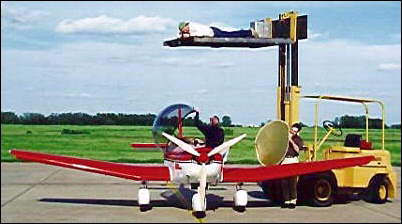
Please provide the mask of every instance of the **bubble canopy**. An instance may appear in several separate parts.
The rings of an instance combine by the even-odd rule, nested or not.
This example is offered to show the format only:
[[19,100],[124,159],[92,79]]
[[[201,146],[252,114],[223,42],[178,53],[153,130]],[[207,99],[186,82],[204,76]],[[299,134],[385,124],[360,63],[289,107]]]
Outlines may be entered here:
[[190,114],[194,112],[193,107],[185,104],[174,104],[167,107],[160,112],[153,123],[152,132],[155,144],[161,144],[166,143],[169,141],[162,135],[162,131],[168,134],[173,135],[178,127],[186,117]]

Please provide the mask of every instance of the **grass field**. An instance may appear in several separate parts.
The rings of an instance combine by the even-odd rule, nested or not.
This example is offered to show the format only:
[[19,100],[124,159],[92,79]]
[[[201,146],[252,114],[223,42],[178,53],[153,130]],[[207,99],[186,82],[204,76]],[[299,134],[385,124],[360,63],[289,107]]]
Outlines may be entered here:
[[[152,142],[151,127],[141,126],[85,126],[63,125],[5,125],[1,124],[1,162],[12,162],[17,160],[8,153],[8,150],[15,148],[63,155],[67,155],[108,161],[119,162],[142,163],[161,163],[163,160],[161,151],[136,151],[131,148],[129,144],[133,142]],[[254,146],[254,141],[258,128],[233,127],[231,131],[227,131],[226,140],[233,138],[243,133],[247,134],[246,138],[232,148],[229,157],[228,163],[254,164],[258,164],[255,153]],[[385,147],[392,153],[392,164],[400,167],[401,137],[401,129],[387,129]],[[347,133],[355,133],[364,134],[364,129],[343,129],[344,134],[340,137],[331,136],[326,143],[322,146],[321,150],[333,144],[337,144],[342,145],[345,137]],[[381,130],[370,130],[369,138],[374,144],[375,148],[381,148]],[[307,144],[313,142],[313,128],[304,128],[301,133],[302,137]],[[184,132],[186,136],[193,136],[202,137],[202,135],[195,127],[185,127]],[[82,134],[62,134],[62,129],[66,129],[85,132]],[[324,136],[324,130],[320,128],[320,137]],[[301,154],[302,158],[306,155]]]

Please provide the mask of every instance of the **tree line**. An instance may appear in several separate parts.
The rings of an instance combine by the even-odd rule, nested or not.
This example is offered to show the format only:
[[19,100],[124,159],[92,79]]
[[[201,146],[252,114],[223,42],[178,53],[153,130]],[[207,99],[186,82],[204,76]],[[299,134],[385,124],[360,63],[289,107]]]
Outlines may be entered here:
[[107,113],[98,113],[94,115],[90,115],[85,113],[77,112],[79,113],[53,113],[47,116],[39,113],[23,113],[22,115],[18,115],[13,112],[1,112],[1,124],[19,124],[42,125],[136,125],[147,126],[152,125],[154,120],[156,116],[155,114],[139,114]]
[[[348,128],[365,129],[366,127],[366,117],[364,116],[356,116],[344,115],[340,117],[335,117],[335,119],[331,121],[336,125],[342,128]],[[374,118],[369,118],[368,121],[368,128],[371,129],[382,129],[382,119]],[[384,124],[384,127],[387,128],[399,129],[401,128],[401,124],[394,124],[390,125]],[[310,126],[302,122],[300,122],[301,126],[304,127],[308,127]],[[261,127],[267,124],[263,121],[260,125]],[[267,122],[268,123],[272,120],[268,120]]]
[[[134,114],[112,113],[98,113],[94,115],[79,112],[77,113],[53,113],[47,116],[39,113],[23,113],[22,115],[18,115],[13,112],[1,112],[1,124],[19,124],[42,125],[121,125],[144,126],[152,126],[157,115],[151,113],[145,114]],[[365,116],[358,116],[342,115],[344,116],[334,118],[333,122],[343,128],[366,128],[365,123],[366,121]],[[382,120],[377,118],[370,118],[368,123],[370,129],[382,129]],[[228,127],[241,126],[239,125],[234,125],[229,115],[224,115],[221,120],[221,126]],[[183,125],[188,126],[195,126],[195,121],[192,117],[188,117],[183,121]],[[401,128],[401,124],[395,124],[390,126],[386,125],[385,128]],[[303,126],[307,126],[305,123]]]
[[[363,114],[363,116],[354,116],[344,115],[340,117],[336,117],[333,121],[335,124],[343,128],[366,128],[366,118]],[[368,121],[368,128],[371,129],[382,129],[382,119],[376,118],[369,118]],[[385,128],[399,128],[400,130],[401,125],[399,124],[394,124],[390,126],[386,124],[384,124]]]
[[[98,113],[94,115],[90,115],[85,113],[77,112],[79,113],[53,113],[47,116],[39,113],[23,113],[22,115],[18,115],[13,112],[1,112],[1,124],[18,124],[41,125],[121,125],[144,126],[149,126],[153,125],[156,115],[151,113],[145,114],[134,114],[112,113]],[[226,115],[222,117],[222,126],[227,127],[232,126],[231,118]],[[183,124],[186,126],[195,126],[195,120],[191,117],[187,117],[189,118],[184,119]]]

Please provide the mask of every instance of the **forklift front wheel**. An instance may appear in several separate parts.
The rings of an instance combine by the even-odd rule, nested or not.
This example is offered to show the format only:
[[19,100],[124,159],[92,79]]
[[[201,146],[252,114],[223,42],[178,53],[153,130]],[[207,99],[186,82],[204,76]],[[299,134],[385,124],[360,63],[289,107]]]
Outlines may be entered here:
[[366,201],[378,204],[382,204],[386,202],[388,197],[388,188],[386,178],[383,176],[377,176],[372,179],[372,180],[369,186],[365,195],[365,199]]
[[330,176],[322,175],[320,175],[310,180],[309,186],[310,192],[308,196],[311,205],[317,207],[325,207],[330,206],[333,204],[334,200],[334,192],[335,188],[332,180]]

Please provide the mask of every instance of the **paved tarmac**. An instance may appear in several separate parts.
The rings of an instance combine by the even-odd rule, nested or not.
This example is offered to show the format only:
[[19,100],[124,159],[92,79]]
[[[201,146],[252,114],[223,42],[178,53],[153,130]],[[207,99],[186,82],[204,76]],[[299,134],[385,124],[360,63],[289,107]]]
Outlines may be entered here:
[[249,202],[246,210],[243,214],[232,209],[234,187],[230,184],[219,185],[211,188],[208,192],[207,199],[207,217],[201,220],[195,218],[189,209],[192,191],[184,189],[175,189],[163,182],[154,183],[150,185],[152,209],[144,212],[140,212],[137,201],[138,182],[131,181],[108,176],[34,163],[1,163],[1,222],[28,222],[32,223],[63,222],[184,222],[277,222],[331,222],[365,222],[369,223],[380,222],[401,223],[401,214],[400,167],[395,167],[398,177],[398,193],[397,198],[390,202],[380,205],[368,203],[362,200],[356,200],[345,203],[335,204],[330,207],[320,208],[311,207],[306,205],[299,206],[295,209],[284,209],[274,205],[264,198],[260,188],[255,184],[247,184],[243,187],[249,192]]

